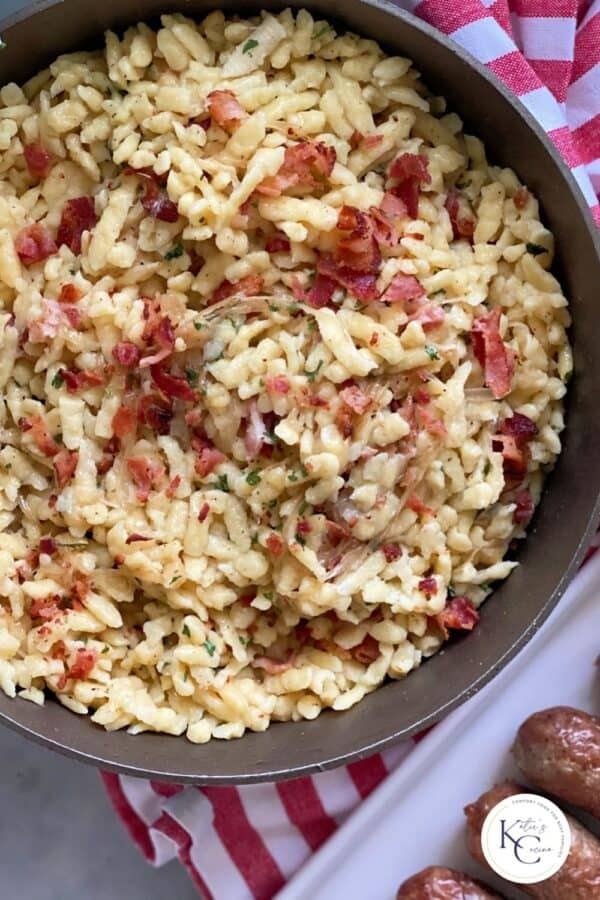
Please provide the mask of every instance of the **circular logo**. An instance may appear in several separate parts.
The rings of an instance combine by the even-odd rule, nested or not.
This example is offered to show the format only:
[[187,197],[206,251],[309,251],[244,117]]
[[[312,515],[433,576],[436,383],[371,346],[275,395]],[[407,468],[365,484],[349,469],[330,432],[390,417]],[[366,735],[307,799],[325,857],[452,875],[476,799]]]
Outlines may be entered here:
[[545,798],[534,794],[520,793],[506,798],[491,809],[484,822],[481,834],[481,841],[483,853],[490,867],[504,879],[520,884],[533,884],[549,878],[559,870],[567,859],[571,843],[571,831],[565,816],[558,806]]

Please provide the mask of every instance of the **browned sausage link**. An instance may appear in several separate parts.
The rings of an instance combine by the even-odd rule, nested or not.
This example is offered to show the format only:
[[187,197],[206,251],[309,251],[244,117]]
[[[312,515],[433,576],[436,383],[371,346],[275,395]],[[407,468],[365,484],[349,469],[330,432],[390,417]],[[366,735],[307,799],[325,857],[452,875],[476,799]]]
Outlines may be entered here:
[[449,868],[437,866],[431,866],[421,871],[410,878],[401,885],[397,894],[397,900],[501,900],[500,896],[467,875]]
[[[600,842],[572,817],[566,815],[571,831],[571,848],[565,864],[550,878],[536,884],[526,885],[519,885],[519,889],[530,896],[546,900],[598,900],[600,896]],[[512,782],[503,782],[485,793],[475,802],[464,808],[467,819],[467,847],[472,856],[487,868],[487,864],[482,850],[480,837],[483,823],[489,811],[500,801],[513,794],[530,792],[526,787]]]
[[600,719],[570,707],[555,707],[535,713],[520,726],[513,749],[516,762],[526,778],[539,788],[586,810],[600,818]]

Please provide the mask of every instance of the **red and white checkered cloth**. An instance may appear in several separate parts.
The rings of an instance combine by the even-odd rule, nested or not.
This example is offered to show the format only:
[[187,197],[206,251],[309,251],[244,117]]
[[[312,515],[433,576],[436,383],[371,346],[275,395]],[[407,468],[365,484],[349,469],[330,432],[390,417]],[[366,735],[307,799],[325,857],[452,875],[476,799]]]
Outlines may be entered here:
[[[103,775],[108,794],[131,836],[149,861],[158,866],[178,856],[205,897],[217,900],[245,900],[249,898],[271,898],[359,804],[415,746],[409,740],[391,750],[337,770],[284,783],[233,787],[184,788],[109,774]],[[600,226],[600,55],[600,0],[395,0],[401,6],[440,29],[472,53],[519,96],[522,102],[544,127],[566,159]]]

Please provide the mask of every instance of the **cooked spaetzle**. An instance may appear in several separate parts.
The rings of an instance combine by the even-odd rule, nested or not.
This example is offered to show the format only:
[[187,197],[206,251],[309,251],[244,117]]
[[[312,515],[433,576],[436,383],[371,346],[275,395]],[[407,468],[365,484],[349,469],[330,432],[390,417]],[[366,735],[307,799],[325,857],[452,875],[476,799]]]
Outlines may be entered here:
[[537,202],[512,171],[489,164],[483,147],[424,85],[408,58],[386,57],[377,44],[290,10],[249,19],[227,19],[217,10],[199,23],[180,15],[165,15],[157,32],[143,24],[106,37],[104,51],[65,54],[21,88],[12,83],[0,89],[0,598],[0,687],[40,704],[47,688],[68,708],[109,729],[167,732],[201,742],[266,729],[272,720],[314,719],[323,708],[348,709],[388,678],[403,678],[442,645],[452,629],[471,629],[492,583],[507,576],[517,563],[504,558],[512,538],[521,537],[540,495],[543,475],[560,451],[565,385],[571,372],[567,303],[551,269],[554,238],[539,220]]

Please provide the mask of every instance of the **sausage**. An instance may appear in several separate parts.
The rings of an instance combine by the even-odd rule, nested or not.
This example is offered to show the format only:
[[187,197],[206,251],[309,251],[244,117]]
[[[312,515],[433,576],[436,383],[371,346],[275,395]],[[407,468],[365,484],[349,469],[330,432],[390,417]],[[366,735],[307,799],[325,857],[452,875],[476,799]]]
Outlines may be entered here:
[[[598,900],[600,896],[600,842],[572,817],[566,816],[571,832],[571,849],[563,866],[551,877],[535,884],[519,885],[519,889],[530,896],[546,900]],[[513,782],[505,782],[495,786],[464,809],[467,820],[467,832],[466,841],[468,850],[477,861],[489,869],[481,847],[481,830],[485,819],[490,810],[503,799],[514,794],[527,793],[529,789]]]
[[501,900],[498,894],[494,893],[484,885],[474,880],[467,875],[452,869],[439,866],[431,866],[415,874],[401,885],[396,896],[396,900]]
[[570,707],[559,706],[538,712],[529,717],[520,727],[512,751],[518,765],[525,777],[542,790],[580,807],[600,819],[600,719]]

